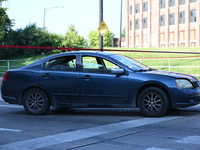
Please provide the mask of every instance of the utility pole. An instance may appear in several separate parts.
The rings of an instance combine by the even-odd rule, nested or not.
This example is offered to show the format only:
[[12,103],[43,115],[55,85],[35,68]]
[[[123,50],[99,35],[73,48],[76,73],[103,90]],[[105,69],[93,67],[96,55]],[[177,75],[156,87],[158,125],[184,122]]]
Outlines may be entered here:
[[121,5],[120,18],[120,33],[119,46],[121,49],[122,36],[122,0],[121,1]]
[[[99,26],[103,20],[103,0],[99,0]],[[102,52],[103,50],[103,37],[99,32],[99,50],[100,48]]]

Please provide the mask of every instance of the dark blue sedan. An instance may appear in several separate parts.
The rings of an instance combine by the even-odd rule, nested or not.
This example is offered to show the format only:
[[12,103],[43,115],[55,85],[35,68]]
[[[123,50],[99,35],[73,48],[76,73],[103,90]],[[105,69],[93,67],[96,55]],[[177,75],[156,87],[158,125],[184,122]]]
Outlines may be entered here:
[[3,99],[9,103],[23,105],[28,114],[37,115],[45,114],[49,110],[51,106],[57,108],[94,107],[109,108],[113,107],[118,108],[133,108],[138,107],[144,116],[151,116],[155,117],[164,115],[170,108],[176,108],[192,106],[200,103],[200,87],[199,80],[194,76],[178,73],[154,70],[134,60],[124,56],[116,54],[103,52],[69,52],[51,56],[44,58],[24,67],[7,71],[4,76],[1,90]]

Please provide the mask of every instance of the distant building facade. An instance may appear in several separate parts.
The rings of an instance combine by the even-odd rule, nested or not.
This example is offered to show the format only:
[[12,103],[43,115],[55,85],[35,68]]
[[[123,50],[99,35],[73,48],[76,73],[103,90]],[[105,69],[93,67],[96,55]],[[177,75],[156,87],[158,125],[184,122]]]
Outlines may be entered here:
[[200,47],[200,0],[127,0],[127,10],[126,21],[127,19],[126,28],[126,46],[129,47]]
[[125,47],[125,37],[123,37],[122,36],[121,41],[120,41],[120,38],[113,38],[113,47],[120,47],[120,42],[121,42],[121,47]]

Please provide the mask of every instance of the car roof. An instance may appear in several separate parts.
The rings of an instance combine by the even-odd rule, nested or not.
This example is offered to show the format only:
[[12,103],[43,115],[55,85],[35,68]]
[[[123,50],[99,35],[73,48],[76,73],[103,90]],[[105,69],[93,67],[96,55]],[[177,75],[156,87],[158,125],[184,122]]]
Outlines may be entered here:
[[44,60],[53,58],[65,56],[70,55],[77,55],[78,54],[85,55],[89,54],[87,55],[93,54],[97,54],[102,56],[105,55],[103,56],[109,55],[113,55],[114,53],[99,51],[76,51],[72,52],[67,52],[56,54],[49,56],[46,57],[39,60]]
[[[64,54],[95,54],[108,55],[115,54],[113,53],[101,51],[73,51],[75,52],[70,52],[60,53],[61,55]],[[58,53],[58,55],[59,55],[59,54]]]

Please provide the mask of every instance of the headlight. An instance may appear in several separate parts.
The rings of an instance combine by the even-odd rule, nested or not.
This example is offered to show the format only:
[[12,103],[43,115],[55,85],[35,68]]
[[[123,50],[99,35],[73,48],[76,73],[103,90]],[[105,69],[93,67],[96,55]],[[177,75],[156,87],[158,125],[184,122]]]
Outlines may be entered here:
[[193,88],[193,86],[190,81],[189,81],[185,79],[176,79],[176,83],[179,89],[180,88],[189,89]]

